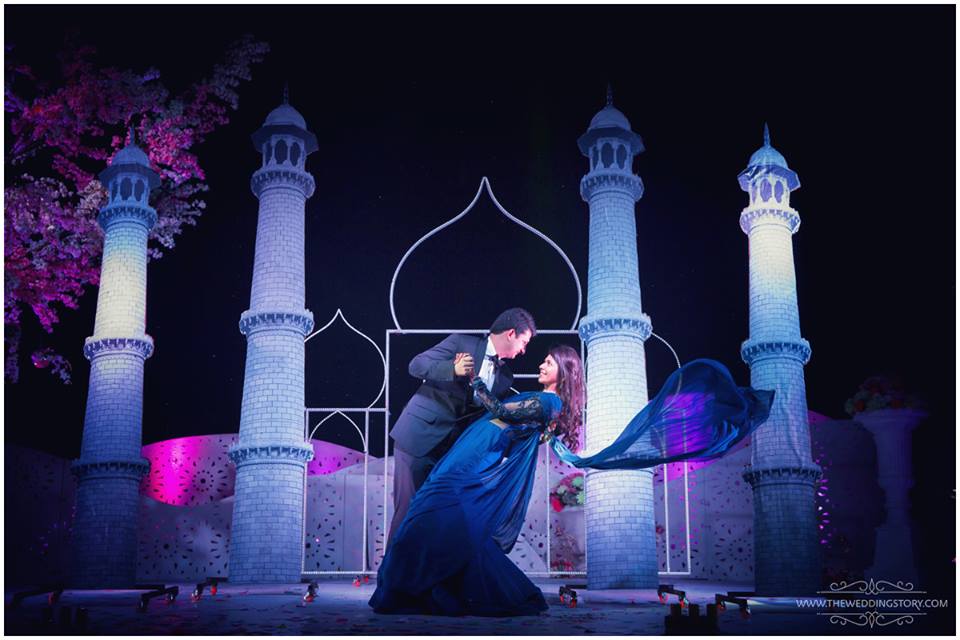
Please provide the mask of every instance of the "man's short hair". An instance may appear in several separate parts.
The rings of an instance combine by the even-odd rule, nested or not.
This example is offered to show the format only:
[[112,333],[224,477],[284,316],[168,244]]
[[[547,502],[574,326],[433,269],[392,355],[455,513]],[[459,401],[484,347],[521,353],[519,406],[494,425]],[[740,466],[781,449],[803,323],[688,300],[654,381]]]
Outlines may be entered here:
[[536,335],[536,327],[533,317],[529,312],[522,308],[512,308],[504,311],[497,317],[490,328],[490,334],[500,334],[513,328],[518,335],[530,330],[531,338]]

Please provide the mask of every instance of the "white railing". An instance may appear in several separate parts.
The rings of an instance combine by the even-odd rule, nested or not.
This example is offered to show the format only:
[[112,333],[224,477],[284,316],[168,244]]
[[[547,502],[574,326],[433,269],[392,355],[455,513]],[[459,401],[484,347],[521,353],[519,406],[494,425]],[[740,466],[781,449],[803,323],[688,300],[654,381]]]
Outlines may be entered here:
[[[537,330],[540,335],[578,335],[576,328],[582,309],[582,286],[572,262],[554,241],[538,230],[509,213],[498,201],[487,178],[483,177],[474,198],[461,213],[426,233],[409,248],[398,263],[391,281],[389,301],[394,327],[386,331],[384,352],[375,341],[352,326],[338,309],[329,322],[306,337],[305,342],[328,328],[339,318],[352,330],[372,345],[378,353],[383,363],[383,382],[376,398],[367,407],[329,408],[305,408],[304,436],[308,444],[320,427],[333,416],[338,415],[350,422],[359,435],[363,446],[363,507],[362,566],[359,571],[302,571],[307,575],[338,574],[371,574],[367,548],[368,478],[370,414],[375,413],[384,415],[383,522],[384,550],[389,537],[388,524],[388,503],[392,499],[389,482],[390,474],[387,462],[389,453],[390,401],[389,371],[391,338],[396,335],[417,334],[432,335],[457,333],[466,334],[486,334],[484,329],[402,329],[394,305],[394,292],[399,274],[406,261],[416,248],[429,238],[467,215],[485,191],[502,215],[543,240],[556,250],[568,267],[573,278],[577,293],[576,309],[569,329]],[[663,465],[664,483],[665,546],[667,570],[659,575],[691,575],[691,552],[690,545],[688,466],[684,461],[683,466],[687,571],[672,571],[670,564],[669,486],[667,465]],[[551,489],[550,474],[550,456],[546,455],[544,474],[547,494],[546,535],[546,556],[547,572],[527,572],[531,576],[586,575],[586,571],[556,571],[551,568],[551,536],[549,498]],[[680,361],[672,347],[659,334],[651,334],[666,345],[680,368]],[[363,414],[364,425],[363,430],[348,414]],[[536,379],[538,374],[516,374],[515,379]],[[307,481],[305,473],[304,480],[304,522],[306,522],[306,501]],[[327,414],[311,427],[311,415]],[[584,363],[584,344],[580,340],[580,354]],[[383,398],[384,407],[374,407]],[[586,551],[585,540],[582,548]]]

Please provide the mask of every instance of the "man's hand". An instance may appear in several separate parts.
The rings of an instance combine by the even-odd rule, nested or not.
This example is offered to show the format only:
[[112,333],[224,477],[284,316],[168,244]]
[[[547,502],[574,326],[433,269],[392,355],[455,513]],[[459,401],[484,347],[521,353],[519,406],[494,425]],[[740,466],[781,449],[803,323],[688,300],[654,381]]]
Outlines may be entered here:
[[473,378],[475,374],[474,367],[474,360],[471,354],[465,353],[457,353],[454,360],[454,374],[457,376],[466,376]]
[[540,442],[547,442],[556,435],[557,425],[557,421],[555,420],[550,422],[545,430],[541,435]]

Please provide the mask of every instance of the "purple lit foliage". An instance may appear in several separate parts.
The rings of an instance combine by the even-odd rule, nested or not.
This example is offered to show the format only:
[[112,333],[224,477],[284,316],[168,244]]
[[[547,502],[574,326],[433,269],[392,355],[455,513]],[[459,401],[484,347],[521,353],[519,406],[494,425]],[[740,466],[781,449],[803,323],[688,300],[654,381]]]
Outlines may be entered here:
[[[178,96],[171,96],[154,68],[141,73],[93,64],[94,48],[68,46],[60,58],[62,76],[55,87],[39,80],[29,66],[12,60],[12,46],[6,46],[5,109],[10,113],[5,194],[5,380],[17,381],[21,314],[28,307],[48,334],[59,320],[58,304],[75,310],[86,286],[98,284],[103,235],[95,219],[107,196],[96,176],[128,141],[126,131],[136,122],[138,144],[143,147],[162,180],[152,199],[159,218],[150,235],[149,257],[161,258],[164,249],[172,249],[184,225],[194,225],[205,206],[201,194],[208,189],[198,157],[190,151],[215,129],[228,122],[228,112],[238,108],[240,82],[251,79],[251,66],[263,60],[269,46],[247,35],[227,48],[223,61],[214,67],[211,74]],[[35,367],[46,368],[68,383],[70,363],[46,349],[39,349],[32,357]]]
[[65,384],[71,384],[71,378],[70,376],[71,368],[70,362],[61,355],[53,353],[53,349],[48,347],[34,352],[31,356],[32,363],[37,368],[50,368],[53,374],[58,376]]
[[[43,329],[50,333],[59,320],[56,303],[75,310],[86,284],[97,284],[99,279],[99,255],[102,248],[102,234],[93,217],[85,207],[99,207],[99,198],[93,193],[74,199],[69,188],[62,181],[52,178],[35,178],[26,173],[15,178],[15,185],[5,188],[4,260],[5,280],[5,333],[6,347],[5,378],[17,380],[17,357],[22,310],[27,307],[33,312]],[[33,356],[34,367],[44,368],[53,362],[49,349],[39,349]],[[69,382],[69,364],[61,364],[50,370]]]

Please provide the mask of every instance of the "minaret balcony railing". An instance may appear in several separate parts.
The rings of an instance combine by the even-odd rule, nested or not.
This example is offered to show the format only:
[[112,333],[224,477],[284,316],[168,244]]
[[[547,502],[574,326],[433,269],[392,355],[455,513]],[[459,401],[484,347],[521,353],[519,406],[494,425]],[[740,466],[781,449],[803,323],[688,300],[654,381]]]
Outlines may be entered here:
[[298,189],[307,199],[313,194],[315,187],[314,178],[308,172],[292,167],[279,167],[271,165],[258,170],[251,176],[251,188],[255,196],[260,197],[263,192],[270,188],[279,187],[288,187]]
[[240,332],[247,336],[260,331],[271,330],[292,330],[304,336],[310,333],[314,324],[312,311],[304,310],[295,312],[291,311],[260,311],[248,310],[242,313],[239,323]]
[[254,464],[289,464],[301,466],[313,459],[314,451],[310,444],[306,443],[302,445],[275,444],[259,445],[248,445],[238,444],[231,447],[228,451],[228,456],[238,469],[243,466]]
[[643,193],[644,187],[642,180],[639,176],[620,170],[607,170],[593,171],[583,176],[580,185],[581,197],[587,202],[597,191],[618,191],[630,197],[635,201],[640,199]]
[[744,233],[749,234],[751,229],[762,224],[776,224],[788,228],[791,233],[796,233],[800,225],[801,220],[798,211],[789,207],[780,208],[770,207],[762,207],[758,208],[748,207],[743,209],[740,218],[740,226]]
[[786,358],[793,359],[805,365],[810,359],[812,352],[809,342],[802,338],[794,340],[758,340],[748,339],[742,343],[741,356],[744,362],[749,366],[766,359],[777,358]]
[[581,321],[579,331],[581,339],[588,344],[594,339],[600,337],[623,336],[640,339],[644,341],[648,339],[652,333],[652,322],[647,314],[642,313],[638,316],[623,315],[600,317],[585,316]]
[[795,484],[812,485],[822,476],[822,469],[816,464],[809,466],[756,468],[749,467],[743,472],[742,476],[747,483],[753,488],[761,485],[765,486],[781,484]]
[[118,205],[109,205],[100,210],[97,220],[101,227],[106,230],[112,225],[123,222],[135,222],[141,224],[148,230],[152,228],[156,223],[158,218],[156,211],[151,207],[140,204],[120,204]]
[[150,464],[148,460],[143,458],[136,459],[97,461],[86,461],[82,459],[76,460],[71,464],[71,470],[78,480],[91,479],[119,478],[130,479],[140,479],[149,472]]
[[109,354],[122,354],[139,356],[145,360],[152,355],[154,348],[154,343],[151,336],[144,334],[139,337],[88,337],[85,341],[83,352],[85,357],[91,361],[97,357]]

